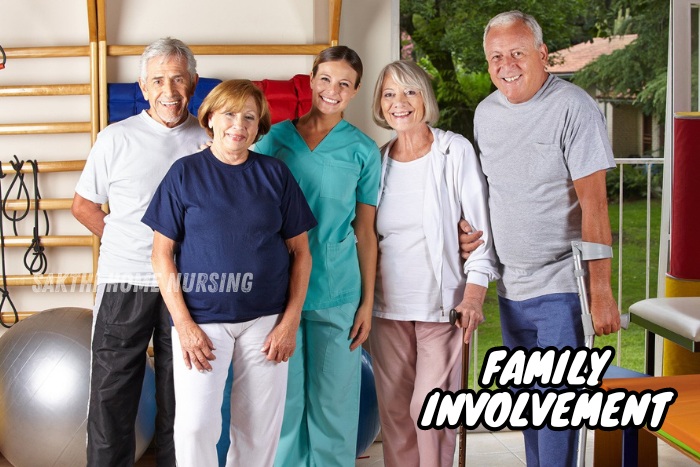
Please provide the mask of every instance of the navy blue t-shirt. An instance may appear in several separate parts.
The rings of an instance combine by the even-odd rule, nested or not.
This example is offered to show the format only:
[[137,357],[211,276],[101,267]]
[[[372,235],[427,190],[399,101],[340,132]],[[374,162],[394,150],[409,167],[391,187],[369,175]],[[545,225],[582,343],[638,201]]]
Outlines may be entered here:
[[218,160],[209,148],[175,162],[159,186],[142,220],[146,225],[180,244],[176,256],[176,265],[181,277],[168,280],[179,280],[189,312],[196,323],[241,322],[284,311],[288,292],[290,260],[285,241],[314,227],[316,222],[302,192],[286,165],[279,160],[253,152],[242,165],[229,165]]

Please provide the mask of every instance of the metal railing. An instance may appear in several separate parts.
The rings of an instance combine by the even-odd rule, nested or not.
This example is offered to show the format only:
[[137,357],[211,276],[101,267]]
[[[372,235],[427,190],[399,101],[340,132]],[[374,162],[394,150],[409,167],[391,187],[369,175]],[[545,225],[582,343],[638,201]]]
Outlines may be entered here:
[[[644,298],[650,298],[650,289],[651,247],[651,214],[652,186],[653,170],[655,165],[664,165],[664,158],[646,158],[616,158],[615,161],[620,170],[620,177],[618,202],[619,204],[618,219],[618,252],[617,259],[618,281],[617,300],[619,306],[622,306],[623,296],[623,288],[624,278],[622,269],[624,257],[623,241],[624,221],[624,172],[625,166],[645,166],[645,171],[647,180],[646,193],[646,218],[645,241],[645,293]],[[617,365],[620,365],[620,363],[623,351],[622,346],[622,337],[621,331],[617,333]]]

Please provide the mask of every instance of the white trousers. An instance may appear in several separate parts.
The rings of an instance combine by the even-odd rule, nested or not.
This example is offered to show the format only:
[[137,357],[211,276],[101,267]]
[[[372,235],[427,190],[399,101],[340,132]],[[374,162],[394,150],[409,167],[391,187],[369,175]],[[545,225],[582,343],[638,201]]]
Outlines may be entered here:
[[205,324],[199,325],[213,342],[216,359],[211,361],[212,371],[201,373],[194,368],[188,370],[184,364],[179,337],[174,327],[172,333],[174,360],[174,378],[176,405],[174,431],[175,448],[178,467],[218,467],[216,446],[221,434],[222,424],[221,409],[229,367],[233,363],[233,382],[231,392],[231,420],[230,435],[231,443],[227,456],[226,466],[272,466],[278,445],[283,416],[287,382],[288,364],[268,361],[261,349],[267,337],[277,323],[280,315],[272,315],[241,323],[225,323]]

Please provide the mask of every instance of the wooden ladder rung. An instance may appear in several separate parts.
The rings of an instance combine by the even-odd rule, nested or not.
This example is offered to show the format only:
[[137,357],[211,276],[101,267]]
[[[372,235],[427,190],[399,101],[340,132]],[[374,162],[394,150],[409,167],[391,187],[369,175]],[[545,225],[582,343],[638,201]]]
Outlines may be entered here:
[[[93,237],[89,235],[85,235],[83,236],[40,236],[39,238],[41,246],[48,247],[76,247],[93,246]],[[33,237],[29,236],[7,236],[4,241],[6,247],[30,247],[33,241]]]
[[[37,163],[38,173],[44,173],[69,172],[82,171],[85,165],[85,160],[69,160],[67,161],[46,161],[44,162],[40,161]],[[2,173],[7,175],[15,173],[14,168],[11,163],[1,163]],[[20,171],[22,173],[31,173],[32,169],[31,165],[25,161]]]
[[51,123],[33,123],[11,124],[0,124],[0,135],[14,135],[37,134],[55,134],[78,133],[89,133],[92,128],[91,122],[55,122]]
[[91,84],[56,84],[54,85],[26,85],[4,86],[0,86],[0,97],[36,96],[53,96],[76,95],[89,95],[91,91]]
[[8,59],[33,58],[49,58],[72,57],[90,57],[90,46],[45,46],[43,47],[24,47],[6,48],[4,49]]
[[[48,198],[39,200],[39,210],[53,210],[70,209],[72,205],[73,199],[58,199]],[[27,209],[27,199],[15,199],[13,200],[7,200],[4,207],[5,211],[23,211]],[[36,204],[34,200],[30,198],[29,203],[29,209],[34,210]]]
[[[10,275],[6,276],[6,282],[8,287],[19,286],[55,287],[61,288],[64,286],[71,286],[68,290],[78,290],[82,287],[72,287],[73,285],[77,286],[93,284],[95,276],[91,273],[50,273],[39,275]],[[91,291],[90,287],[85,287],[86,291]]]
[[[3,311],[1,314],[1,318],[3,323],[9,325],[14,323],[15,317],[13,311]],[[29,317],[37,313],[33,311],[18,311],[18,317],[20,321]]]
[[[271,44],[229,45],[224,44],[220,45],[191,45],[189,46],[195,56],[206,55],[316,55],[329,46],[326,44]],[[137,56],[143,53],[145,45],[107,45],[106,50],[107,56]]]

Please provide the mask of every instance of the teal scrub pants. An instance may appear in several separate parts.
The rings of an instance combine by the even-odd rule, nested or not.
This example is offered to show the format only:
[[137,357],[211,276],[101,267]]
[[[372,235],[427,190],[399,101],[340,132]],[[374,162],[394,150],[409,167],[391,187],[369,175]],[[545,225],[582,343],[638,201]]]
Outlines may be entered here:
[[292,467],[313,466],[317,467],[354,466],[355,462],[359,412],[361,361],[361,348],[350,351],[351,342],[349,338],[358,304],[355,302],[319,310],[303,310],[297,337],[297,347],[289,363],[287,394],[281,436],[275,461],[275,467]]

